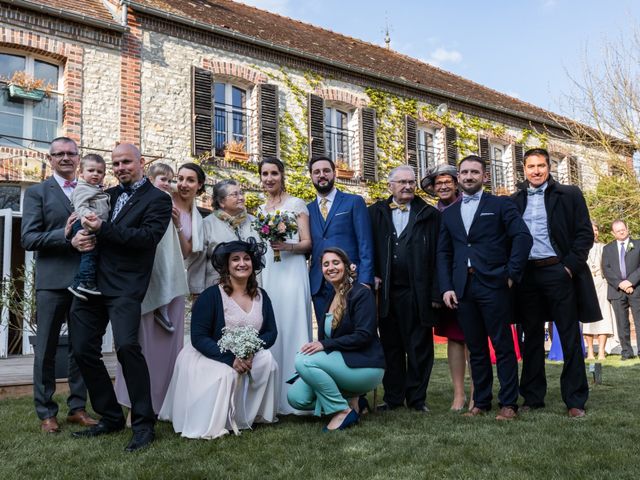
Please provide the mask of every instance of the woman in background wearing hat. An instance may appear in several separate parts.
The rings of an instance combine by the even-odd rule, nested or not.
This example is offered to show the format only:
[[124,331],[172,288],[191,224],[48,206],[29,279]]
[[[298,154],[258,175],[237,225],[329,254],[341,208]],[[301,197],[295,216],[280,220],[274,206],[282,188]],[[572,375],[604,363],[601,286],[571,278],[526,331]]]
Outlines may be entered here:
[[[434,331],[436,335],[448,338],[447,354],[450,373],[454,390],[454,396],[451,406],[452,411],[460,412],[464,409],[466,402],[464,379],[466,367],[468,360],[468,351],[465,345],[464,335],[458,322],[456,312],[443,306],[440,312],[440,320]],[[453,165],[441,164],[431,169],[421,182],[421,186],[425,192],[438,198],[436,207],[441,213],[450,206],[460,201],[462,197],[458,191],[457,170]],[[470,381],[470,398],[473,399],[473,385]],[[473,400],[470,400],[469,411],[473,406]]]
[[[193,307],[191,325],[191,344],[184,347],[177,360],[168,393],[159,415],[159,419],[172,421],[174,430],[185,437],[211,439],[227,434],[232,429],[237,435],[240,429],[250,428],[254,422],[271,423],[278,421],[276,417],[278,389],[276,383],[278,365],[268,349],[274,344],[278,332],[269,296],[257,285],[256,274],[263,266],[264,245],[249,237],[248,241],[235,241],[218,244],[212,255],[212,264],[220,276],[219,284],[209,287],[201,294]],[[259,332],[259,337],[264,343],[264,348],[248,359],[237,358],[230,352],[222,353],[218,344],[224,327],[233,327],[252,326]],[[250,379],[242,376],[251,373]]]

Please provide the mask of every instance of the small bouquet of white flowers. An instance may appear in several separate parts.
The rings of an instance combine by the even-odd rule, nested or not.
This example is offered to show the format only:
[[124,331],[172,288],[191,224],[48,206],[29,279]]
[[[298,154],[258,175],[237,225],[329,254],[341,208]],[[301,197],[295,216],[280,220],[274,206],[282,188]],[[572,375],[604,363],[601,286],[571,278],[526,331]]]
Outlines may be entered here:
[[[243,326],[239,327],[223,327],[222,332],[222,336],[218,342],[221,353],[230,352],[238,358],[245,360],[264,348],[265,342],[259,338],[259,333],[253,326]],[[248,375],[251,380],[250,371]]]

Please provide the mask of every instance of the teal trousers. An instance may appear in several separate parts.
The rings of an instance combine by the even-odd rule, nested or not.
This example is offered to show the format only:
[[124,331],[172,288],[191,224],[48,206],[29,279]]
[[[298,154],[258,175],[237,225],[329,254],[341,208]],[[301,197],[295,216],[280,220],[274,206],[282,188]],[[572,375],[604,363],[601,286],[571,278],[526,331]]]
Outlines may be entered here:
[[341,352],[335,351],[328,353],[322,351],[311,355],[296,354],[295,367],[300,377],[288,391],[288,401],[293,408],[300,410],[315,410],[315,415],[330,414],[350,408],[347,399],[355,397],[372,390],[380,384],[385,370],[381,368],[350,368],[344,362]]

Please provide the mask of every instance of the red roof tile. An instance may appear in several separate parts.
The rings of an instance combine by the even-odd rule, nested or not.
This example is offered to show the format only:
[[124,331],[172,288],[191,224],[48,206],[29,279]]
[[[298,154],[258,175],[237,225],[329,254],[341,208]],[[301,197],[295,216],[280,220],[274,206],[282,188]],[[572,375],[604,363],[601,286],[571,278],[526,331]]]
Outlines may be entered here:
[[[37,11],[41,11],[40,6],[60,11],[73,13],[77,16],[82,16],[88,19],[97,20],[117,25],[119,23],[113,16],[110,11],[105,5],[102,0],[24,0],[15,3],[21,6],[30,7]],[[59,16],[64,18],[64,12]]]

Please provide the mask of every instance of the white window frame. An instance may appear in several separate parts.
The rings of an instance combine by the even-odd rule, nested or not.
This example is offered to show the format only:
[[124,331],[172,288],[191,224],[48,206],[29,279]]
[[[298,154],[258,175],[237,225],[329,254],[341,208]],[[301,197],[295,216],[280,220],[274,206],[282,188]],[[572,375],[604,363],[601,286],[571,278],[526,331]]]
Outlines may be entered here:
[[[57,110],[58,121],[57,130],[54,138],[61,135],[63,120],[64,73],[64,66],[50,58],[44,56],[22,51],[18,49],[0,49],[0,54],[5,54],[19,56],[25,58],[25,72],[30,75],[34,76],[35,64],[36,60],[57,66],[58,72],[57,90],[51,91],[57,98]],[[5,143],[0,144],[7,147],[23,148],[22,147],[38,149],[44,151],[49,147],[38,147],[35,141],[44,139],[33,139],[33,124],[34,120],[33,111],[35,102],[30,100],[24,100],[23,132],[22,137],[30,140],[9,139],[5,139]]]
[[237,88],[245,92],[245,101],[242,110],[242,115],[244,116],[245,130],[243,141],[245,142],[245,152],[250,153],[250,112],[248,107],[252,93],[251,88],[228,81],[216,81],[214,77],[213,86],[213,99],[214,115],[212,128],[213,130],[213,150],[217,150],[217,143],[216,113],[218,109],[224,109],[216,102],[215,91],[216,84],[223,84],[225,87],[225,93],[224,106],[226,133],[225,131],[226,143],[231,140],[235,140],[236,135],[233,131],[233,113],[239,112],[237,108],[233,106],[233,88]]
[[[424,126],[418,125],[416,129],[416,151],[418,167],[418,174],[419,178],[423,178],[428,172],[429,168],[434,167],[437,163],[435,143],[436,141],[437,129]],[[421,140],[421,135],[425,138],[424,148],[424,155],[422,155],[423,151],[421,148],[422,145]],[[428,134],[431,138],[431,144],[430,146],[426,140]]]
[[[489,146],[490,152],[490,169],[491,175],[492,191],[496,192],[500,188],[508,189],[508,182],[507,171],[505,167],[506,163],[506,158],[509,145],[498,143],[494,143],[490,142]],[[499,149],[501,153],[500,159],[496,159],[496,149]]]
[[[328,126],[326,120],[326,112],[323,110],[323,117],[325,141],[325,154],[335,162],[344,161],[350,168],[354,169],[353,146],[353,142],[355,138],[355,132],[349,129],[353,119],[354,114],[354,110],[333,105],[325,105],[325,110],[330,110],[330,123]],[[346,146],[347,144],[346,159],[338,158],[338,131],[342,132],[347,137]],[[346,115],[346,122],[347,128],[339,128],[335,125],[337,124],[338,112]],[[330,134],[330,138],[329,145],[326,139],[328,130]]]

